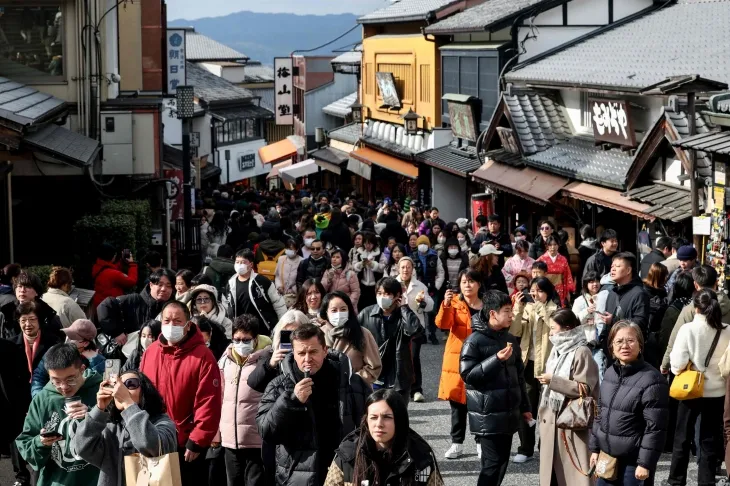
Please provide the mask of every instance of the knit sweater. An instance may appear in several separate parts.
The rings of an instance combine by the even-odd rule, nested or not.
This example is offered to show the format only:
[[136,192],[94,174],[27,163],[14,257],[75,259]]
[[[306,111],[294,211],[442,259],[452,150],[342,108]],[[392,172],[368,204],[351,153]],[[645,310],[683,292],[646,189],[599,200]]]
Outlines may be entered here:
[[704,364],[717,331],[708,325],[706,319],[703,315],[695,315],[693,321],[681,327],[670,355],[671,370],[677,376],[687,365],[691,361],[693,370],[698,370],[704,372],[705,379],[703,397],[721,397],[725,395],[725,381],[720,374],[719,363],[721,357],[730,344],[730,326],[725,325],[721,332],[716,348],[706,370]]

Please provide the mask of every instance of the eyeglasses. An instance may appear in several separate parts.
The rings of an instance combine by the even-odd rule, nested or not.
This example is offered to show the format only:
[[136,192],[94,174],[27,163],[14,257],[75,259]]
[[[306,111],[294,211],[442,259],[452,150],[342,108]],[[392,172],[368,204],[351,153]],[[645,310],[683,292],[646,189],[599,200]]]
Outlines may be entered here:
[[55,388],[60,388],[64,386],[70,387],[74,387],[78,385],[79,381],[79,376],[68,378],[64,380],[58,380],[54,378],[51,378],[51,382]]
[[247,344],[251,343],[254,339],[255,338],[251,338],[249,339],[232,339],[232,342],[235,344],[239,344],[244,343],[242,344]]
[[637,339],[621,339],[613,342],[614,347],[620,348],[626,345],[630,347],[632,347],[637,343]]
[[141,387],[141,383],[140,379],[135,377],[136,378],[130,378],[126,380],[123,382],[125,387],[129,390],[135,390],[140,388]]
[[211,302],[211,299],[207,297],[201,297],[203,298],[198,298],[195,300],[196,304],[206,304]]
[[19,323],[22,325],[30,324],[34,323],[38,323],[39,321],[37,317],[31,317],[27,318],[23,318],[19,319]]

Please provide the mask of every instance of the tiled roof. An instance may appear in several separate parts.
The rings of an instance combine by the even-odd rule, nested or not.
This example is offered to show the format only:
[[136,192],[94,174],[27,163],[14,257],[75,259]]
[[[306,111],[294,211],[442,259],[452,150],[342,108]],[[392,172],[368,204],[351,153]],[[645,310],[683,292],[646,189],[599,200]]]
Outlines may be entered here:
[[416,156],[417,160],[435,168],[463,177],[466,177],[481,166],[480,160],[477,156],[475,147],[469,146],[462,148],[457,148],[455,144],[451,143],[443,147],[426,151],[421,153]]
[[730,63],[723,61],[730,58],[730,0],[678,0],[677,4],[670,4],[630,22],[615,24],[586,37],[552,55],[518,66],[506,75],[507,81],[516,82],[547,83],[574,86],[605,86],[640,89],[662,81],[670,76],[698,74],[707,79],[726,82],[730,80]]
[[[677,132],[679,139],[689,137],[689,122],[685,112],[682,111],[678,112],[666,112],[668,119]],[[712,162],[710,157],[705,152],[699,151],[697,153],[696,166],[698,174],[702,177],[708,178],[712,178]],[[696,113],[696,134],[708,133],[711,128],[700,113]]]
[[714,131],[695,135],[672,142],[674,146],[678,146],[687,149],[691,149],[709,151],[716,154],[730,155],[730,131]]
[[402,22],[424,20],[434,13],[447,6],[456,3],[460,0],[394,0],[387,6],[358,18],[358,22],[362,24],[375,23]]
[[356,92],[327,105],[322,108],[323,112],[336,117],[345,118],[350,115],[351,111],[351,105],[357,101],[357,97],[358,93]]
[[569,124],[559,101],[555,98],[543,94],[529,93],[530,94],[505,95],[504,100],[509,111],[517,136],[520,141],[525,155],[545,150],[560,141],[565,139],[572,134]]
[[101,148],[98,141],[54,124],[47,124],[41,128],[25,136],[22,143],[34,148],[82,167],[90,166],[96,158]]
[[255,95],[253,96],[261,97],[260,106],[274,112],[275,103],[275,99],[274,88],[253,88],[249,90]]
[[492,26],[510,20],[519,13],[543,3],[548,3],[548,0],[488,0],[482,3],[435,23],[426,28],[426,33],[435,34],[449,34],[463,32],[471,32],[488,30]]
[[527,164],[546,171],[578,180],[618,189],[624,189],[627,175],[634,158],[618,149],[604,150],[591,139],[577,138],[570,138],[547,149],[524,157]]
[[269,83],[274,81],[274,72],[273,67],[261,64],[260,62],[252,62],[245,65],[244,70],[244,83]]
[[195,95],[207,103],[223,101],[237,101],[254,97],[254,95],[250,90],[236,86],[222,78],[215,75],[191,62],[186,62],[187,83],[195,87]]
[[230,61],[245,60],[249,58],[246,55],[229,47],[202,34],[188,30],[185,39],[187,61],[197,62],[208,61]]
[[317,160],[321,160],[327,162],[337,165],[341,164],[348,161],[349,157],[349,153],[333,148],[329,147],[325,147],[311,152],[309,156]]
[[210,111],[211,115],[220,119],[223,121],[246,118],[273,118],[275,113],[265,108],[252,104],[245,105],[226,109],[218,109]]
[[653,206],[645,212],[661,219],[678,222],[691,217],[691,197],[689,187],[663,182],[661,182],[632,189],[625,194],[630,200],[634,200]]
[[33,88],[0,76],[0,117],[25,126],[49,119],[50,116],[62,113],[66,108],[66,102],[49,94],[42,93]]
[[352,123],[329,131],[327,133],[328,138],[345,143],[354,144],[358,142],[362,134],[362,129],[360,125],[356,123]]

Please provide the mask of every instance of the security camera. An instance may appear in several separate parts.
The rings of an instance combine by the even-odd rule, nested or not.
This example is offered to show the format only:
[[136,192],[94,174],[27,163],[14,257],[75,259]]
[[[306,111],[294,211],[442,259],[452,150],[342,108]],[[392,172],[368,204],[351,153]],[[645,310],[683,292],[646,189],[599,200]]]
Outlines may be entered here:
[[112,83],[116,83],[116,84],[120,83],[121,79],[121,77],[120,75],[116,73],[112,73],[110,77]]

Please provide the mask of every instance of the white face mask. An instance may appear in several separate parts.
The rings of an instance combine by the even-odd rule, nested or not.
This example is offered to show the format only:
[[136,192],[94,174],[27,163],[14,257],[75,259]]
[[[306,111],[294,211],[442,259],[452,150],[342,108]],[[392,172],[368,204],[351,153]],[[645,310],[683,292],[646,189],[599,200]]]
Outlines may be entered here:
[[305,240],[304,238],[304,243],[307,248],[310,248],[314,241],[314,239],[312,238],[306,238]]
[[297,254],[295,250],[294,250],[289,249],[285,250],[285,253],[288,258],[293,259],[295,258]]
[[331,324],[336,327],[340,327],[345,325],[349,318],[349,312],[335,312],[333,313],[328,313],[328,319]]
[[181,341],[184,336],[185,332],[184,330],[185,326],[174,326],[171,324],[162,324],[162,334],[168,342],[173,345]]
[[422,245],[418,245],[418,250],[420,253],[424,253],[424,254],[428,252],[429,246],[425,244],[420,244]]
[[143,350],[145,350],[155,341],[151,338],[145,338],[141,340],[141,345]]
[[393,304],[393,299],[390,297],[380,296],[376,296],[377,303],[382,310],[388,310]]
[[248,273],[249,271],[249,266],[246,264],[238,264],[238,263],[234,265],[234,267],[238,275],[244,275]]
[[515,236],[515,241],[520,241],[525,240],[525,236]]
[[457,249],[453,249],[453,248],[448,250],[448,254],[452,257],[455,257],[457,254],[458,256],[459,250]]
[[332,265],[333,269],[338,270],[341,268],[341,264],[336,265],[334,264]]
[[444,237],[439,236],[438,239],[437,238],[439,244],[444,244],[446,240],[446,238]]
[[458,241],[460,245],[463,245],[465,242],[466,241],[465,238],[458,238]]
[[232,344],[234,349],[239,356],[246,356],[250,355],[253,351],[254,346],[254,342],[252,341],[248,343],[241,342]]

